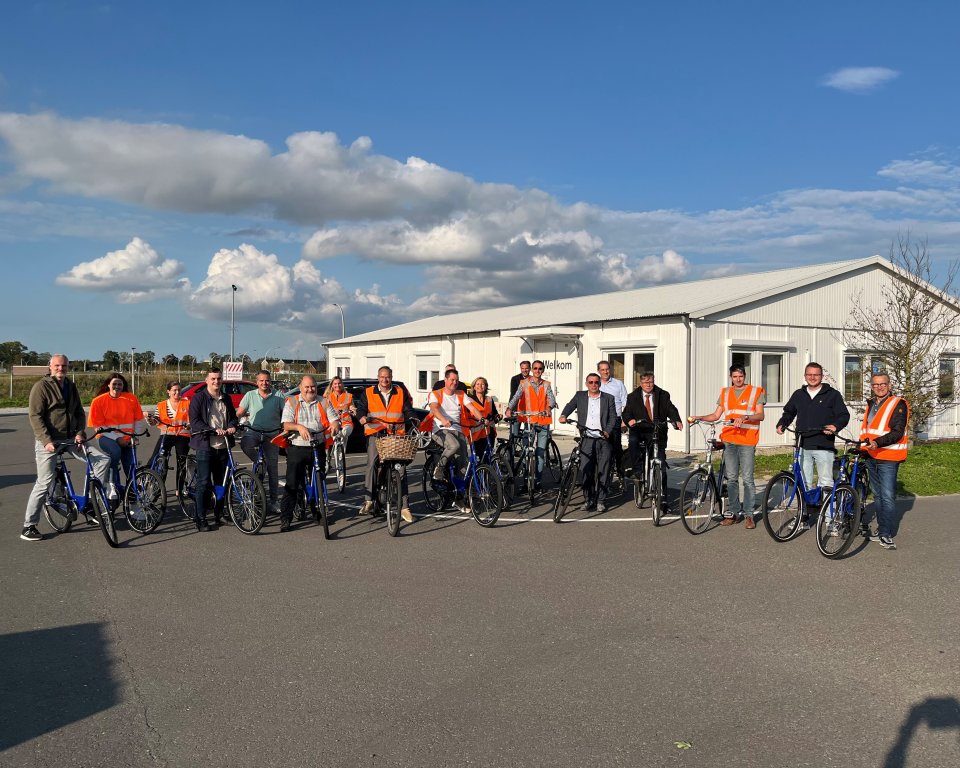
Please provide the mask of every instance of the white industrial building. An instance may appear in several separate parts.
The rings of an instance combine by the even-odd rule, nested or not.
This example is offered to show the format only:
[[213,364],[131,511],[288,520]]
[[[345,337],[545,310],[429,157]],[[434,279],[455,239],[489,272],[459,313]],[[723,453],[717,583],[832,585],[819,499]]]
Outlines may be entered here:
[[[862,367],[871,350],[847,349],[842,338],[853,300],[877,304],[888,281],[904,279],[887,260],[875,255],[865,259],[739,275],[432,317],[326,343],[330,372],[353,377],[374,376],[381,365],[393,367],[395,378],[405,382],[420,406],[446,363],[454,362],[466,382],[481,374],[489,380],[493,397],[505,402],[510,379],[522,359],[543,359],[562,408],[600,359],[610,359],[616,376],[633,389],[641,372],[651,370],[684,416],[712,412],[732,361],[742,363],[748,369],[748,381],[766,388],[768,404],[759,444],[780,445],[789,441],[773,429],[790,394],[803,383],[803,367],[812,360],[824,365],[827,382],[844,392],[852,412],[863,399]],[[954,404],[929,427],[930,437],[958,437],[958,408]],[[960,354],[960,335],[952,335],[940,367],[951,384]],[[686,431],[670,433],[669,449],[684,451],[699,448]]]

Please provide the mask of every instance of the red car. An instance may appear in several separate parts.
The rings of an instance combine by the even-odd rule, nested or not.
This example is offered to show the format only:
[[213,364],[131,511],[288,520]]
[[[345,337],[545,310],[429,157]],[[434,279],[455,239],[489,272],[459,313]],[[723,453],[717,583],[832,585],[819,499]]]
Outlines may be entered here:
[[[255,382],[245,381],[231,381],[222,383],[222,392],[229,396],[235,408],[238,408],[243,397],[246,393],[257,388]],[[193,394],[206,385],[204,381],[189,383],[182,389],[181,396],[185,399],[189,400]]]

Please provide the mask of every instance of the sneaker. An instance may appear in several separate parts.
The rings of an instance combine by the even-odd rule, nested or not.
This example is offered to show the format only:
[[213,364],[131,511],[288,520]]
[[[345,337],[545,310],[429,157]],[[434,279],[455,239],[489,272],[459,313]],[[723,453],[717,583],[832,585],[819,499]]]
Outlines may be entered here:
[[607,511],[607,508],[605,503],[599,502],[596,506],[596,511],[599,513],[603,513]]
[[595,511],[596,507],[594,503],[590,501],[586,501],[581,505],[580,510],[584,512],[590,512]]
[[374,508],[374,502],[368,499],[364,501],[359,511],[359,515],[372,515]]
[[889,550],[896,550],[896,545],[892,537],[886,536],[878,536],[877,538],[882,548]]
[[291,529],[291,520],[282,520],[280,527],[280,532],[289,532]]
[[40,541],[44,538],[35,526],[31,525],[23,528],[20,538],[26,541]]
[[836,523],[831,521],[828,525],[826,531],[826,536],[831,537],[837,537],[841,536],[840,530]]
[[401,517],[405,522],[410,523],[414,523],[414,518],[411,511],[409,507],[403,507],[401,510]]

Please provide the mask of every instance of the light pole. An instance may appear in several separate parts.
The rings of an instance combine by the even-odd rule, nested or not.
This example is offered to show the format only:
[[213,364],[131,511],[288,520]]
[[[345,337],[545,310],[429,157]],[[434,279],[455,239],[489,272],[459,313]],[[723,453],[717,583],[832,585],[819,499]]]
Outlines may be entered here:
[[337,303],[333,303],[332,306],[337,307],[340,313],[341,319],[341,338],[345,338],[345,326],[344,313],[343,309],[341,305]]
[[131,392],[135,394],[135,347],[131,347]]
[[231,326],[230,349],[230,358],[232,362],[234,359],[234,347],[235,325],[235,295],[238,289],[237,285],[231,284],[232,291],[231,296]]

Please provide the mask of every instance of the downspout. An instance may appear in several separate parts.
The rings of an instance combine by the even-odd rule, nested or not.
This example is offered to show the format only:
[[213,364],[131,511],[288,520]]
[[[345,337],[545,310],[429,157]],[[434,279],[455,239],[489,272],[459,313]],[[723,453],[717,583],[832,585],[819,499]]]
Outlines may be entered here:
[[[685,313],[682,318],[687,333],[686,354],[686,408],[689,415],[692,410],[692,405],[691,401],[692,395],[692,330],[689,315]],[[685,452],[688,456],[691,452],[691,436],[689,424],[685,430]]]

